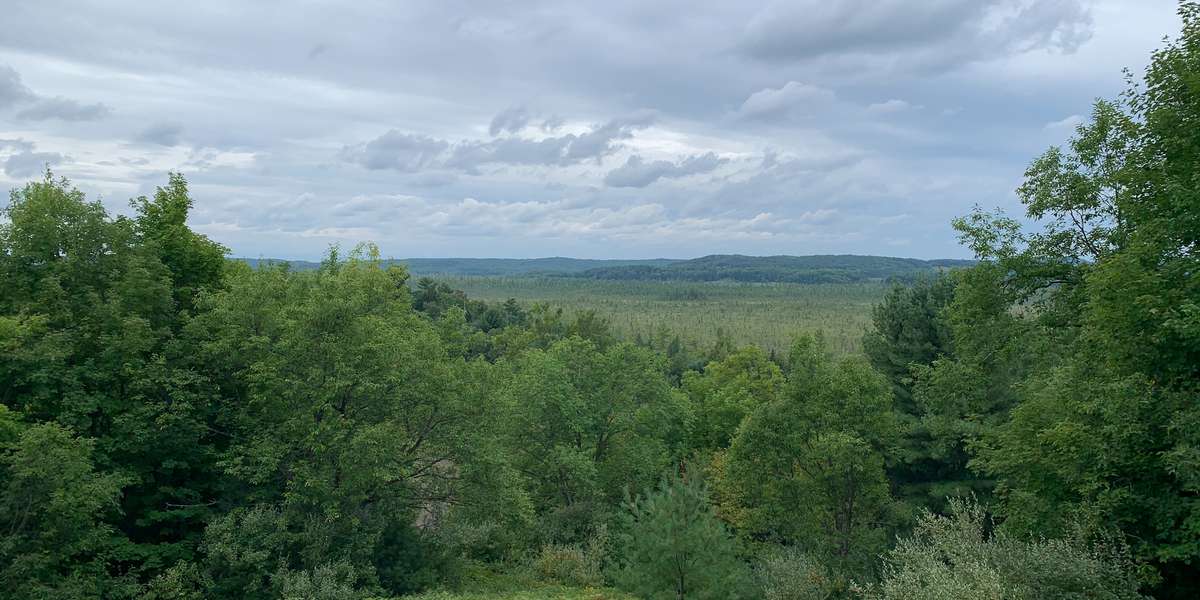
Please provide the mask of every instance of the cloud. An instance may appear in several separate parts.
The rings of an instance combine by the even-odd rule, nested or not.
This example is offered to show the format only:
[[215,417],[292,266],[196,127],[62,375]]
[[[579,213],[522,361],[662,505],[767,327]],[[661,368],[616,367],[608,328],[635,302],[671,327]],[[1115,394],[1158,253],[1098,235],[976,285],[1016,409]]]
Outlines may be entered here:
[[328,45],[324,43],[315,43],[310,49],[306,55],[308,60],[314,60],[326,53],[329,49]]
[[111,108],[102,103],[84,104],[74,100],[62,97],[40,98],[31,106],[20,111],[16,115],[18,119],[33,121],[41,121],[53,119],[68,121],[89,121],[101,119],[111,114]]
[[33,143],[23,139],[6,139],[0,138],[0,150],[11,149],[18,151],[29,151],[33,149],[34,145]]
[[8,108],[33,99],[36,97],[22,82],[19,73],[10,67],[5,65],[0,65],[0,109]]
[[17,178],[28,177],[37,173],[49,165],[56,165],[66,160],[62,154],[51,152],[35,152],[31,150],[23,150],[9,156],[4,163],[4,173],[10,177]]
[[165,146],[176,146],[180,144],[183,131],[182,125],[171,122],[157,122],[142,130],[136,137],[138,141]]
[[[453,144],[444,140],[392,130],[367,143],[345,148],[341,153],[344,159],[372,170],[389,169],[402,172],[415,172],[427,169],[453,169],[468,173],[477,173],[479,168],[487,165],[564,166],[576,164],[591,159],[599,159],[612,153],[618,140],[632,139],[634,131],[647,127],[655,120],[652,112],[639,111],[614,119],[580,133],[571,133],[537,139],[512,135],[485,140],[465,140]],[[510,130],[514,123],[512,115],[502,118],[497,132]]]
[[416,172],[434,164],[440,156],[449,146],[447,142],[426,136],[401,132],[393,129],[359,147],[343,150],[343,157],[368,169],[374,170],[389,169],[402,172]]
[[1071,52],[1092,37],[1092,15],[1080,0],[929,0],[918,2],[903,0],[798,0],[772,3],[760,10],[747,24],[739,43],[740,48],[748,57],[775,62],[804,60],[841,55],[864,55],[889,56],[904,59],[898,52],[913,53],[916,62],[944,63],[947,59],[960,62],[990,58],[1004,54],[1045,48]]
[[1062,119],[1046,123],[1043,127],[1044,131],[1071,132],[1084,122],[1084,118],[1078,114],[1072,114]]
[[498,113],[492,120],[489,126],[489,134],[494,137],[503,132],[516,133],[526,126],[530,119],[528,112],[522,107],[512,107]]
[[903,100],[897,99],[890,99],[886,101],[871,104],[866,107],[866,112],[874,114],[888,114],[912,110],[920,107]]
[[621,166],[609,172],[604,179],[604,183],[611,187],[645,187],[662,178],[676,178],[710,172],[726,161],[710,151],[706,154],[690,157],[678,162],[661,160],[645,162],[640,155],[633,155]]
[[835,94],[830,90],[816,86],[795,81],[790,81],[779,88],[765,88],[748,96],[735,113],[736,118],[752,120],[761,120],[776,119],[796,115],[802,111],[826,105],[834,100]]
[[111,114],[111,108],[101,103],[85,104],[62,96],[50,97],[39,96],[23,84],[19,73],[9,66],[0,65],[0,109],[21,105],[30,105],[16,113],[18,119],[29,121],[41,121],[53,119],[68,121],[85,121],[101,119]]

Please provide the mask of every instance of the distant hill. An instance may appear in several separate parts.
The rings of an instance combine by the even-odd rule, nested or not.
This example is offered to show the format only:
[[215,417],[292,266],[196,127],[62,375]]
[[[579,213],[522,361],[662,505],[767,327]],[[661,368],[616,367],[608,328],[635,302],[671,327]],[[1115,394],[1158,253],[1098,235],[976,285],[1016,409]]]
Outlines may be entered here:
[[[663,259],[628,260],[605,260],[556,257],[528,259],[472,258],[413,258],[388,261],[407,265],[413,275],[500,276],[557,276],[607,280],[780,282],[785,283],[848,283],[870,281],[908,281],[920,275],[939,270],[973,265],[975,261],[952,259],[925,260],[893,257],[848,255],[775,256],[712,255],[689,260]],[[240,258],[255,268],[263,264],[286,262],[295,270],[317,269],[319,262]]]
[[[559,257],[528,259],[484,258],[419,258],[397,259],[390,262],[407,265],[410,272],[416,275],[504,276],[535,275],[572,275],[595,269],[630,267],[662,267],[680,261],[669,259],[624,260],[610,259],[580,259]],[[319,267],[318,262],[296,260],[239,258],[234,260],[240,260],[255,268],[263,264],[287,262],[295,270],[310,270]]]
[[596,279],[618,280],[693,281],[783,282],[790,283],[846,283],[868,281],[910,280],[920,275],[945,269],[972,265],[974,261],[950,259],[925,260],[893,257],[845,255],[777,256],[712,255],[694,259],[674,262],[664,265],[637,265],[601,267],[584,271],[575,276]]

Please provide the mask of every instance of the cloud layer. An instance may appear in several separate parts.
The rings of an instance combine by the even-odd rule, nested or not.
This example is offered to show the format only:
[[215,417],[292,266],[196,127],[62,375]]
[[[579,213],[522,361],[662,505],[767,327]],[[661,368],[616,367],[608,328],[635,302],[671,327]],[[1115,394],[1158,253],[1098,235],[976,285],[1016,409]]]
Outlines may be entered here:
[[562,3],[536,0],[499,4],[447,0],[365,5],[314,2],[303,8],[225,0],[155,12],[132,0],[93,6],[51,1],[10,6],[0,49],[0,186],[17,187],[49,166],[120,212],[127,197],[151,192],[170,169],[187,173],[197,200],[192,224],[242,255],[314,258],[329,244],[373,239],[391,256],[499,256],[684,257],[724,251],[756,254],[840,252],[962,257],[947,222],[976,204],[1010,206],[1025,163],[1048,145],[1063,142],[1094,98],[1119,92],[1122,67],[1140,68],[1163,35],[1178,28],[1171,2],[1134,3],[1117,0],[843,0]]

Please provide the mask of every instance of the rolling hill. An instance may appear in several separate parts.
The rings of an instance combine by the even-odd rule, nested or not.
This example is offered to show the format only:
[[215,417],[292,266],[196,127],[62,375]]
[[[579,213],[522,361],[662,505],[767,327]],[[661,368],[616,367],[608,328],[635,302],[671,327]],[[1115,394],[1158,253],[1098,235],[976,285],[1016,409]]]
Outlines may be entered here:
[[[405,264],[414,275],[495,276],[531,276],[574,277],[605,280],[663,281],[716,281],[802,283],[848,283],[870,281],[909,280],[921,274],[944,269],[970,265],[973,261],[950,259],[926,260],[907,258],[850,255],[774,256],[711,255],[689,260],[664,259],[620,260],[580,259],[560,257],[525,259],[491,258],[420,258],[398,259],[390,262]],[[286,262],[298,270],[316,269],[319,262],[240,258],[255,268],[263,264]]]

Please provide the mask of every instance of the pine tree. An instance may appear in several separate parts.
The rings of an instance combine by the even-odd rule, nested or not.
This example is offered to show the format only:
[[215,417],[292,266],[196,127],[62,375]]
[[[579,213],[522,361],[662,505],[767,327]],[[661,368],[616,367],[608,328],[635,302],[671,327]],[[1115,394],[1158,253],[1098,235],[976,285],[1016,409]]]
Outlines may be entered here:
[[735,540],[725,526],[713,513],[705,486],[695,478],[686,478],[672,475],[663,479],[657,487],[626,503],[626,509],[622,514],[622,534],[620,538],[620,566],[615,578],[618,585],[639,596],[650,599],[720,599],[745,597],[748,587],[748,568],[737,556]]

